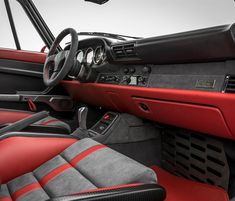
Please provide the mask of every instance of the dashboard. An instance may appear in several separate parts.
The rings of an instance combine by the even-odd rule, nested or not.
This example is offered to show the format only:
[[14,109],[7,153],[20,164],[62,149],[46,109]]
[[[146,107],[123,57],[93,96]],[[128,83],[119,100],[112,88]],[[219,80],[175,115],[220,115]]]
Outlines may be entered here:
[[235,27],[226,25],[207,29],[166,36],[115,43],[103,38],[91,38],[79,42],[79,46],[76,58],[80,65],[79,71],[75,74],[71,75],[62,83],[72,97],[81,102],[117,111],[130,113],[159,123],[171,125],[223,138],[235,139],[235,126],[234,122],[235,106]]
[[105,38],[91,38],[79,41],[79,47],[76,54],[76,61],[78,63],[68,76],[69,80],[77,80],[81,82],[88,83],[114,84],[124,86],[130,86],[154,88],[164,88],[190,90],[207,91],[216,92],[235,91],[235,88],[231,88],[231,80],[235,74],[234,62],[235,54],[235,44],[234,40],[235,32],[235,25],[225,25],[222,26],[166,36],[114,43],[110,40]]

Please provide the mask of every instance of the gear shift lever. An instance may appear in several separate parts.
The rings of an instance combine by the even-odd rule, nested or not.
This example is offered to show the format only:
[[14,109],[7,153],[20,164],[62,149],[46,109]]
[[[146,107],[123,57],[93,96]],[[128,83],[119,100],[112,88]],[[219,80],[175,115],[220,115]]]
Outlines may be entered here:
[[88,108],[86,107],[82,107],[78,109],[78,118],[79,128],[76,129],[71,135],[78,137],[80,139],[81,139],[85,138],[90,137],[89,134],[89,133],[87,129],[87,124],[86,126],[87,120]]
[[78,118],[79,128],[82,130],[87,130],[87,124],[86,126],[87,121],[87,117],[88,109],[87,107],[81,107],[80,109],[79,107],[78,114]]

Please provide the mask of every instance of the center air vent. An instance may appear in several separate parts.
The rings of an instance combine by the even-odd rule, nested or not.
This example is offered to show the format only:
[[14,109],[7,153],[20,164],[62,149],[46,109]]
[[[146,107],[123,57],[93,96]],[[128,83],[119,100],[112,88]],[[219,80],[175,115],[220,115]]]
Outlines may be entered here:
[[135,48],[135,44],[133,43],[129,44],[119,45],[112,46],[112,50],[114,57],[119,59],[122,58],[137,57],[136,51]]
[[227,75],[225,80],[225,84],[224,87],[225,85],[223,92],[230,93],[235,93],[235,75]]

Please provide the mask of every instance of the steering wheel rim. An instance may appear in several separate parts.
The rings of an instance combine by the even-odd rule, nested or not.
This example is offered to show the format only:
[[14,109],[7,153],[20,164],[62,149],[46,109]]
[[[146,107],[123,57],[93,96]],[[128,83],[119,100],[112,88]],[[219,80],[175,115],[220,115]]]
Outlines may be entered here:
[[[77,33],[74,29],[70,28],[68,28],[64,30],[56,37],[50,49],[45,62],[44,64],[43,73],[43,79],[44,83],[47,87],[51,87],[56,86],[59,82],[63,80],[68,73],[69,73],[73,66],[76,55],[76,53],[78,46],[78,37]],[[70,49],[61,51],[56,54],[56,52],[57,48],[62,40],[69,34],[71,35],[71,42]]]

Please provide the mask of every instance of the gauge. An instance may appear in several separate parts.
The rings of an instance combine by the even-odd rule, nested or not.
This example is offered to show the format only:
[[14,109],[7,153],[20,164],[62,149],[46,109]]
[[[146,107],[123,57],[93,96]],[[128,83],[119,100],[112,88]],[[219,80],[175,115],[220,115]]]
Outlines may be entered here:
[[104,61],[105,57],[105,51],[103,47],[97,47],[95,51],[94,59],[94,63],[98,65],[102,63]]
[[92,48],[89,48],[86,52],[85,61],[88,66],[89,66],[93,63],[94,51]]
[[80,63],[82,63],[84,58],[84,52],[81,50],[79,50],[77,54],[77,61]]

